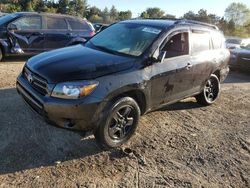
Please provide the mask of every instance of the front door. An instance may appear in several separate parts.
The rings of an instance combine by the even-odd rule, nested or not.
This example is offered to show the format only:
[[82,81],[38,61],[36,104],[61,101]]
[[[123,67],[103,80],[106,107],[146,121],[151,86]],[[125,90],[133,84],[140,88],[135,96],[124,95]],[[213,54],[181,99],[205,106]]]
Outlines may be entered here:
[[[19,45],[21,49],[26,53],[39,53],[43,51],[44,40],[44,36],[42,30],[42,17],[38,15],[33,15],[35,16],[25,16],[18,19],[9,24],[9,28],[11,26],[13,30],[9,30],[9,35],[11,36],[13,43],[14,47]],[[13,28],[14,26],[16,28],[14,29]]]
[[183,30],[181,31],[177,31],[171,34],[166,41],[162,46],[161,51],[166,51],[166,55],[164,60],[160,63],[156,63],[152,65],[151,92],[152,102],[153,102],[152,106],[156,107],[163,104],[167,103],[171,101],[180,99],[190,94],[192,87],[191,83],[192,81],[192,67],[190,54],[189,36],[190,35],[188,30]]

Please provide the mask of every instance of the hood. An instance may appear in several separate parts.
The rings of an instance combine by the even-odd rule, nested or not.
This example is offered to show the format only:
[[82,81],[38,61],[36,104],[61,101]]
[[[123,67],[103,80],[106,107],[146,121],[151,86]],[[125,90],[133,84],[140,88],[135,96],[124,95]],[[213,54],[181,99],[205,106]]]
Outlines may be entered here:
[[231,50],[231,53],[236,55],[245,56],[249,56],[250,58],[250,50],[248,49],[239,48],[237,49]]
[[86,80],[93,79],[109,74],[125,70],[131,68],[134,64],[135,58],[119,56],[100,51],[86,47],[82,45],[76,45],[71,47],[63,48],[43,53],[33,57],[34,58],[29,59],[26,65],[32,72],[39,75],[44,78],[50,83],[56,83],[68,81],[79,80]]

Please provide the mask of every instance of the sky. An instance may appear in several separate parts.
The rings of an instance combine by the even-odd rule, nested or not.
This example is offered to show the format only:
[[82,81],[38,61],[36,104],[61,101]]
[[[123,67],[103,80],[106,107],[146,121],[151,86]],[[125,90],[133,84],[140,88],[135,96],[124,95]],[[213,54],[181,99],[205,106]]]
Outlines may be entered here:
[[201,9],[205,9],[209,12],[207,13],[215,14],[219,16],[223,16],[225,10],[230,3],[235,2],[241,2],[245,4],[250,8],[250,0],[88,0],[88,4],[92,6],[97,6],[97,7],[102,9],[106,7],[111,8],[112,4],[113,5],[120,11],[122,11],[131,10],[133,14],[133,17],[137,17],[138,15],[149,7],[158,7],[165,11],[165,13],[175,15],[178,17],[182,16],[185,13],[191,10],[196,13]]

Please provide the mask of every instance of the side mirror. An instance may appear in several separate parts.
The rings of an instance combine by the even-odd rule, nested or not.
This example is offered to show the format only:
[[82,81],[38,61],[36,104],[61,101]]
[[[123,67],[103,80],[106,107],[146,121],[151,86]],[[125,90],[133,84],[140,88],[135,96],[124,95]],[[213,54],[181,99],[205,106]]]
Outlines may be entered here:
[[152,57],[153,62],[162,63],[164,60],[166,56],[166,53],[168,52],[164,51],[160,51],[158,48],[154,53]]
[[83,38],[81,42],[83,44],[85,44],[88,40],[84,38]]
[[13,31],[18,30],[17,26],[14,24],[12,23],[8,25],[8,29],[11,31]]
[[161,51],[157,59],[158,59],[158,60],[161,64],[164,60],[166,56],[167,51],[166,53],[166,51]]

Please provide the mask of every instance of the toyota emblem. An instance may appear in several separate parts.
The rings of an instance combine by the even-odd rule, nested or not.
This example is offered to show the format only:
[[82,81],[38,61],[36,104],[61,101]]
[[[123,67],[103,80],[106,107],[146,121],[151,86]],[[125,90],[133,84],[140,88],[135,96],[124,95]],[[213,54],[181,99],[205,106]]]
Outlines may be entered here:
[[31,83],[33,82],[33,78],[32,74],[29,73],[27,76],[28,81]]

